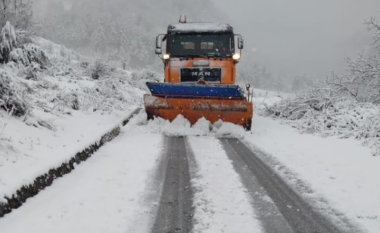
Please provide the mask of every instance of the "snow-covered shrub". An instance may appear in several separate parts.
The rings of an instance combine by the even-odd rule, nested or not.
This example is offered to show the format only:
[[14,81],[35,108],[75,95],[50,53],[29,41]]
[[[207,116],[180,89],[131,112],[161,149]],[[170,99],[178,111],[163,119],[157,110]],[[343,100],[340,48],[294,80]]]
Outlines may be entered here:
[[331,92],[327,89],[313,89],[308,91],[299,93],[295,98],[290,98],[284,99],[278,103],[275,104],[269,107],[265,108],[266,114],[275,116],[283,118],[287,118],[293,120],[298,120],[304,117],[309,109],[317,111],[323,111],[332,105],[334,98],[331,97]]
[[[364,144],[368,145],[374,149],[374,155],[380,155],[380,113],[369,118],[359,132],[360,138],[364,138],[365,139]],[[375,138],[377,140],[371,140]]]
[[90,63],[87,61],[81,61],[80,65],[82,68],[87,69],[89,67]]
[[44,51],[38,46],[34,44],[24,44],[19,48],[15,49],[11,52],[9,56],[11,60],[17,63],[22,64],[25,66],[30,66],[34,61],[34,63],[38,63],[42,68],[46,68],[48,66],[49,62],[49,61]]
[[[58,90],[58,92],[54,98],[50,101],[53,103],[53,108],[50,110],[53,111],[64,112],[66,108],[67,109],[78,110],[83,110],[81,106],[80,107],[79,96],[80,94],[76,91],[72,91]],[[50,88],[50,92],[52,92],[51,90]],[[54,87],[49,87],[52,88]]]
[[[286,122],[303,133],[318,134],[325,137],[330,136],[337,136],[341,138],[347,138],[351,137],[365,140],[365,142],[373,147],[380,144],[380,107],[372,103],[358,101],[353,98],[343,96],[342,97],[335,96],[331,90],[327,89],[320,89],[302,93],[291,99],[285,99],[282,101],[266,108],[264,114],[277,118],[287,119]],[[380,154],[380,150],[376,149],[375,153]]]
[[101,59],[97,59],[93,64],[91,68],[91,77],[96,80],[103,76],[107,75],[109,71],[109,66],[105,61]]
[[19,81],[17,77],[13,76],[6,71],[0,69],[0,108],[6,111],[11,115],[16,116],[22,116],[26,114],[29,107],[29,105],[24,97],[26,89],[25,84]]
[[318,133],[324,136],[333,136],[338,135],[342,137],[359,137],[356,134],[361,127],[363,127],[366,121],[376,114],[380,113],[380,108],[370,103],[361,103],[351,99],[345,98],[330,98],[326,95],[317,95],[324,92],[321,92],[312,91],[300,94],[294,98],[290,99],[286,99],[267,108],[265,112],[268,115],[285,119],[296,122],[293,125],[301,131],[307,133]]
[[30,66],[34,63],[40,64],[41,68],[45,68],[49,63],[49,61],[45,53],[42,48],[32,43],[26,43],[33,40],[26,36],[25,37],[25,33],[19,32],[21,36],[22,40],[18,39],[18,37],[14,27],[8,21],[0,32],[0,63],[7,63],[10,61],[26,66]]

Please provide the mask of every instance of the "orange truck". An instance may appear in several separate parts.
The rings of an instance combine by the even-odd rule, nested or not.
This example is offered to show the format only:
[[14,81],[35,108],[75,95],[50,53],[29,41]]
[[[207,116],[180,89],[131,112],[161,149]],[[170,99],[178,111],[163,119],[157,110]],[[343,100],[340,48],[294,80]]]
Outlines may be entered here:
[[193,124],[203,117],[213,123],[219,120],[236,124],[243,126],[246,130],[250,131],[253,111],[253,107],[250,101],[250,85],[246,84],[247,94],[236,84],[236,66],[240,60],[243,47],[243,40],[241,36],[234,34],[233,29],[230,25],[218,23],[186,23],[186,16],[182,15],[179,23],[169,25],[166,34],[158,35],[156,39],[156,52],[164,63],[165,82],[148,82],[147,86],[152,93],[144,95],[144,104],[148,119],[159,117],[172,121],[181,114]]

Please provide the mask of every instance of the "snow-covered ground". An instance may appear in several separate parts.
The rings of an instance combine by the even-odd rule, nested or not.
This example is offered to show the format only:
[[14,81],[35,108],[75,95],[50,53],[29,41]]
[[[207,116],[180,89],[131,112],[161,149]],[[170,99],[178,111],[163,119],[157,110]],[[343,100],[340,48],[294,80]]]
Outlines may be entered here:
[[[30,232],[49,233],[53,232],[58,233],[80,233],[84,232],[99,233],[109,232],[116,233],[132,232],[141,233],[148,232],[155,215],[150,211],[154,204],[147,201],[147,186],[154,170],[157,166],[162,149],[162,138],[161,134],[148,133],[128,127],[122,130],[120,136],[103,147],[87,161],[77,166],[73,172],[57,180],[52,187],[48,188],[35,197],[28,200],[21,208],[14,211],[0,220],[0,228],[2,233],[21,233]],[[143,144],[149,144],[143,148]]]

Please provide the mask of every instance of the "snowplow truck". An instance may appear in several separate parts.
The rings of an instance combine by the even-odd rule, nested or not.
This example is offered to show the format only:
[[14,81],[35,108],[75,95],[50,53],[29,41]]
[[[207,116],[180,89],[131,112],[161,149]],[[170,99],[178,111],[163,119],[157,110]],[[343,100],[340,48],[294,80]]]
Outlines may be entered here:
[[253,107],[250,101],[249,84],[247,84],[247,95],[236,83],[236,66],[240,60],[243,47],[243,38],[239,35],[235,35],[231,26],[227,24],[213,23],[186,23],[186,16],[181,16],[179,23],[169,25],[166,34],[158,35],[156,39],[156,54],[163,60],[165,77],[164,82],[146,82],[151,94],[144,95],[144,104],[148,119],[159,117],[172,121],[181,114],[193,125],[202,117],[213,123],[220,120],[243,126],[246,130],[250,130],[253,111]]

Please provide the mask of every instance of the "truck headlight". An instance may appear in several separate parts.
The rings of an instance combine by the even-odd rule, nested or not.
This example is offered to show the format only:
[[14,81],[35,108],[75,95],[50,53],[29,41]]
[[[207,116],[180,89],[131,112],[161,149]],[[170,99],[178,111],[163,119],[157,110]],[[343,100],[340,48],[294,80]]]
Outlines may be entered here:
[[235,60],[239,60],[241,57],[242,56],[238,53],[237,53],[233,55],[233,59]]
[[168,54],[164,54],[163,57],[164,60],[166,60],[170,59],[170,55]]

